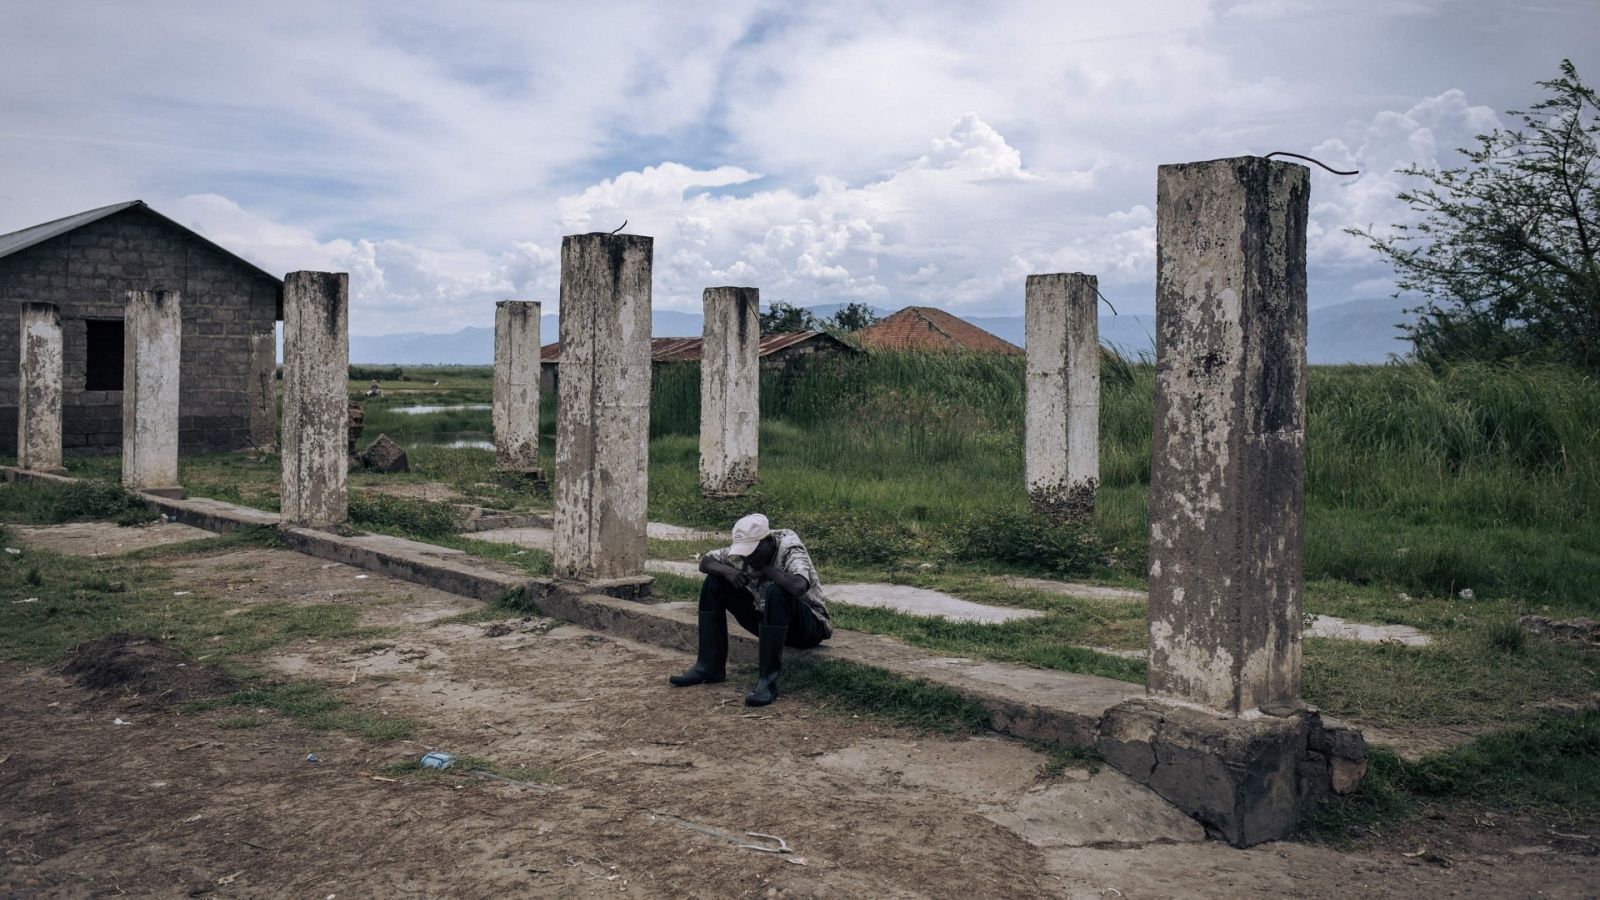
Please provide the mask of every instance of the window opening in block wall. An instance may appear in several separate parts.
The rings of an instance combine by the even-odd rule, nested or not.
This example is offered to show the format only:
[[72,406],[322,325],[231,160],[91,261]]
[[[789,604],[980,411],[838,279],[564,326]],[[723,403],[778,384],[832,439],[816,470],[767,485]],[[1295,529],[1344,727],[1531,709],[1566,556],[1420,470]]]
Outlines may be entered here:
[[86,344],[85,389],[92,391],[119,391],[123,389],[124,361],[124,324],[122,320],[86,319]]

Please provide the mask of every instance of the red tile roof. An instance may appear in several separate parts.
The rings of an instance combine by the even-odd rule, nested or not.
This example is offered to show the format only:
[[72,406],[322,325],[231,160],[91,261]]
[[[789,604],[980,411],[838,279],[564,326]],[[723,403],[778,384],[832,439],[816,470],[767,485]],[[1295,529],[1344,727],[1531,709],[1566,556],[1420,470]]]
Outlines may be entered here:
[[917,351],[992,352],[1016,355],[1024,353],[1021,348],[949,313],[935,308],[914,306],[907,307],[855,334],[863,346],[872,350]]
[[[652,362],[685,361],[696,361],[700,360],[703,337],[652,337],[651,342]],[[830,335],[822,332],[800,332],[792,333],[769,334],[761,336],[759,355],[765,357],[782,350],[816,339],[837,344],[842,347],[848,347]],[[541,351],[541,361],[559,363],[559,341],[542,346]]]

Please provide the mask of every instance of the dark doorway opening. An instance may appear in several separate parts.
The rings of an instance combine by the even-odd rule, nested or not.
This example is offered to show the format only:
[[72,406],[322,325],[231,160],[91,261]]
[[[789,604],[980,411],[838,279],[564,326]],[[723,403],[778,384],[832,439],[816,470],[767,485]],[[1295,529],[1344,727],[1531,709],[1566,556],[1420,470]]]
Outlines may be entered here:
[[85,389],[92,391],[123,391],[124,343],[124,324],[122,320],[101,320],[91,319],[86,321],[86,346]]

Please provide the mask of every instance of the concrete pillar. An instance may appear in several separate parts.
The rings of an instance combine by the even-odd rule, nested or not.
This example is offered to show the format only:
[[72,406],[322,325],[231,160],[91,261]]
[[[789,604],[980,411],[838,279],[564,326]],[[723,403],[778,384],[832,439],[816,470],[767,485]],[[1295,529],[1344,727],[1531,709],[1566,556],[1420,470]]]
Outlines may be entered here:
[[165,290],[127,291],[124,320],[123,429],[122,484],[130,490],[150,490],[162,493],[178,493],[179,391],[182,335],[181,292]]
[[699,472],[702,491],[709,496],[735,496],[743,494],[757,479],[760,414],[759,405],[759,366],[760,342],[759,293],[756,288],[718,287],[705,289],[703,296],[704,319],[701,363],[700,444]]
[[18,391],[18,463],[20,468],[63,474],[62,388],[63,382],[63,338],[59,310],[55,304],[33,302],[20,303],[21,348]]
[[1150,542],[1148,687],[1152,694],[1232,714],[1293,704],[1300,694],[1306,371],[1308,169],[1252,156],[1160,167],[1158,176],[1157,379],[1152,474],[1149,495]]
[[276,335],[270,332],[249,336],[249,350],[247,396],[249,420],[249,445],[256,450],[267,454],[277,450],[276,368],[277,364]]
[[540,472],[539,446],[540,362],[540,321],[542,305],[538,302],[507,300],[496,303],[494,345],[493,426],[497,468],[537,476]]
[[1025,287],[1026,394],[1025,477],[1030,502],[1038,512],[1060,522],[1082,521],[1092,516],[1099,475],[1099,415],[1100,361],[1097,309],[1097,279],[1091,275],[1074,273],[1029,275]]
[[593,233],[563,238],[560,298],[560,359],[554,503],[554,574],[561,578],[590,581],[642,576],[646,550],[647,466],[651,372],[650,335],[653,238],[638,235]]
[[282,423],[282,473],[281,510],[285,523],[315,527],[335,526],[347,521],[348,427],[348,274],[301,271],[287,274],[284,283],[284,391]]

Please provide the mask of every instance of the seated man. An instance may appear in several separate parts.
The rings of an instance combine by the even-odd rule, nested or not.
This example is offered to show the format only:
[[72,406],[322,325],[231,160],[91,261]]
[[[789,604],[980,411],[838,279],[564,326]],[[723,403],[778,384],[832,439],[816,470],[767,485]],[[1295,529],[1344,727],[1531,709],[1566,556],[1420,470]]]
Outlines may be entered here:
[[771,530],[766,516],[754,513],[739,520],[732,529],[733,546],[705,554],[698,568],[707,576],[700,592],[698,652],[697,662],[684,673],[668,678],[671,684],[678,686],[724,682],[728,645],[726,613],[731,613],[744,629],[759,637],[759,677],[755,688],[745,698],[746,705],[763,706],[776,700],[784,645],[808,649],[831,637],[832,630],[818,578],[806,547],[792,530]]

